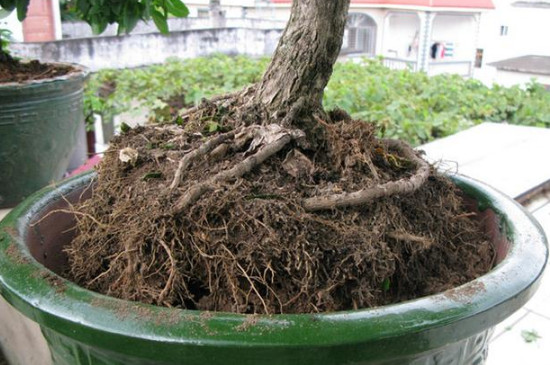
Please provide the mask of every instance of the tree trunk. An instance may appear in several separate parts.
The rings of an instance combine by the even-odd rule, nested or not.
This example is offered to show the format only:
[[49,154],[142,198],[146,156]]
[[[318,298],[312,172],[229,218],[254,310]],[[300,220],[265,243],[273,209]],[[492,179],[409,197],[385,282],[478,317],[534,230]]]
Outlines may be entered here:
[[[333,66],[340,52],[350,0],[294,0],[290,19],[282,35],[272,60],[258,87],[255,97],[255,101],[264,107],[270,118],[279,119],[287,113],[295,114],[289,119],[294,119],[302,114],[309,113],[321,112],[323,91],[329,80],[333,70]],[[289,122],[299,128],[307,128],[307,125],[297,125],[295,119]]]

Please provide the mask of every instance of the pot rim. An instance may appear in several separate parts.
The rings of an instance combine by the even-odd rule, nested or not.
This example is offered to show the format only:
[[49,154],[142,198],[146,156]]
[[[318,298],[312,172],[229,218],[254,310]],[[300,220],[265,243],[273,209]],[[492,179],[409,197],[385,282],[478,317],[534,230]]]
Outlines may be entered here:
[[21,82],[0,82],[0,91],[8,89],[19,89],[37,87],[41,85],[62,81],[70,80],[85,79],[89,76],[90,72],[89,68],[80,64],[67,62],[44,62],[44,64],[60,66],[70,66],[74,68],[74,70],[64,75],[59,76],[55,77],[36,80],[29,80]]
[[[32,258],[21,236],[32,218],[50,202],[73,190],[89,185],[96,173],[85,173],[54,186],[49,186],[34,194],[18,206],[0,223],[0,294],[17,309],[42,326],[66,335],[86,341],[93,346],[108,346],[110,342],[121,338],[138,343],[163,342],[170,346],[212,346],[234,348],[274,348],[282,346],[301,347],[307,346],[330,347],[353,344],[377,344],[382,338],[403,346],[403,354],[442,346],[476,334],[497,324],[522,306],[537,290],[548,256],[547,242],[540,224],[518,204],[495,189],[468,177],[453,175],[453,180],[466,194],[478,196],[480,209],[491,207],[501,218],[500,227],[512,243],[509,253],[504,260],[488,273],[459,287],[437,294],[391,305],[369,309],[315,314],[246,315],[229,313],[165,308],[113,298],[87,290],[54,274]],[[63,288],[56,287],[47,279],[47,275],[54,275]],[[384,357],[384,347],[377,350],[380,357]],[[127,351],[141,351],[133,348]]]

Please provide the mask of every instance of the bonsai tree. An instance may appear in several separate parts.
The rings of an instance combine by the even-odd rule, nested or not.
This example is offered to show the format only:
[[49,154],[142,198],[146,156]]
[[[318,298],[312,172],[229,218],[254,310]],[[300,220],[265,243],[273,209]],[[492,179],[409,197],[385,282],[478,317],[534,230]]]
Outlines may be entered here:
[[[70,278],[85,286],[117,297],[162,305],[238,312],[271,313],[351,309],[383,304],[446,289],[484,273],[492,264],[491,246],[456,198],[452,184],[433,172],[430,166],[404,142],[376,138],[375,126],[351,119],[344,110],[325,111],[322,106],[323,92],[329,80],[342,45],[350,0],[297,0],[292,3],[291,16],[265,74],[258,83],[235,93],[218,96],[185,111],[175,121],[184,128],[169,126],[125,131],[104,158],[92,199],[77,208],[79,235],[66,251],[72,264]],[[167,15],[186,16],[189,10],[179,0],[75,1],[83,18],[98,32],[114,21],[119,24],[119,32],[130,32],[139,20],[152,18],[161,32],[167,32]],[[28,0],[0,0],[3,7],[17,10],[22,19]],[[404,262],[414,269],[400,268]],[[406,201],[415,194],[416,200]]]

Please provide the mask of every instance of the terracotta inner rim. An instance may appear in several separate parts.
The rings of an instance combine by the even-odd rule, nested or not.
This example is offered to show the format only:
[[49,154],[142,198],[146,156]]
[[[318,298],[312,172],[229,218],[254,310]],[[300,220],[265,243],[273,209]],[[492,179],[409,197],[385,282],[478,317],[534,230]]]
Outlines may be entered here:
[[[73,214],[56,210],[69,209],[69,203],[74,203],[82,199],[88,199],[91,195],[93,187],[84,186],[69,193],[63,197],[58,196],[47,202],[42,210],[23,228],[23,232],[20,232],[32,256],[40,263],[57,274],[61,273],[67,268],[68,262],[67,257],[63,251],[63,247],[75,237],[75,226],[76,220]],[[485,229],[492,241],[496,249],[496,258],[495,265],[501,262],[506,256],[510,248],[510,244],[506,237],[505,229],[501,229],[499,218],[491,208],[480,212],[478,208],[477,200],[464,195],[463,198],[468,208],[477,214],[476,218],[482,221]]]

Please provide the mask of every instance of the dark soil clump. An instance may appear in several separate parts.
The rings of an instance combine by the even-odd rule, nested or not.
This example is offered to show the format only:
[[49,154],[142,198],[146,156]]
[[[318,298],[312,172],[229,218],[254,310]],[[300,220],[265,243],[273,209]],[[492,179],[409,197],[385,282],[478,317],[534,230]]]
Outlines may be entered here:
[[[260,153],[287,136],[280,129],[264,126],[253,129],[261,138],[243,138],[230,133],[238,127],[227,123],[205,131],[195,125],[192,129],[170,125],[134,129],[116,138],[101,164],[92,198],[77,206],[79,235],[67,250],[71,266],[68,278],[89,289],[120,298],[171,307],[244,313],[297,313],[335,311],[379,306],[440,292],[467,282],[487,272],[493,264],[493,247],[472,214],[466,211],[454,185],[446,178],[427,167],[429,175],[418,189],[411,193],[375,194],[368,203],[329,209],[308,208],[307,199],[322,198],[372,187],[384,192],[390,181],[412,181],[419,169],[411,153],[404,155],[398,145],[375,138],[374,127],[369,123],[347,120],[334,122],[321,122],[325,130],[323,143],[314,150],[301,146],[298,137],[278,146],[278,150],[260,163]],[[250,161],[256,165],[237,177],[227,176],[226,171],[236,171]],[[217,144],[207,151],[205,146],[217,139]]]
[[65,75],[73,71],[73,67],[68,66],[44,63],[35,60],[28,62],[22,62],[9,58],[10,61],[0,62],[0,83],[19,82],[24,82],[52,78]]

